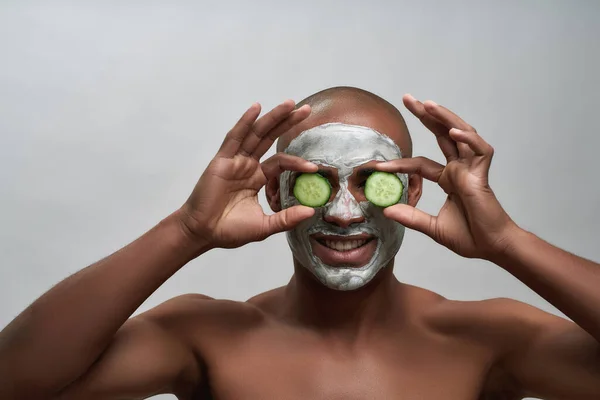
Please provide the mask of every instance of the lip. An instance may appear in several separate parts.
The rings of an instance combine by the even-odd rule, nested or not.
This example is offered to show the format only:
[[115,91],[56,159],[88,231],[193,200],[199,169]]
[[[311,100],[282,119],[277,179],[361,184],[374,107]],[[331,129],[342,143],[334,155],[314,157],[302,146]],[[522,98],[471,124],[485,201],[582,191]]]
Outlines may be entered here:
[[[313,254],[319,258],[324,264],[334,267],[342,267],[359,268],[367,264],[371,259],[377,247],[378,239],[372,235],[364,234],[345,236],[315,234],[310,236],[310,243],[312,248]],[[346,251],[337,251],[317,242],[324,239],[331,240],[367,240],[371,239],[369,242],[358,248]]]
[[316,233],[312,235],[311,234],[311,238],[317,239],[338,240],[367,240],[375,238],[375,236],[366,233],[347,236],[331,235],[324,234],[320,233]]

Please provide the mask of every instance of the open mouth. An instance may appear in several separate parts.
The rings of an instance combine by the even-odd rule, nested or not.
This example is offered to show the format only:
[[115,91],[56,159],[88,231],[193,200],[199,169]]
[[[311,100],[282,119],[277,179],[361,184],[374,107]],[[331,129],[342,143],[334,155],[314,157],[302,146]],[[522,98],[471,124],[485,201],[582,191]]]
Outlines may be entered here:
[[324,263],[331,266],[341,266],[358,268],[368,263],[371,259],[377,246],[377,241],[375,236],[365,234],[349,236],[340,236],[319,234],[315,234],[310,237],[313,253]]
[[314,238],[317,242],[331,249],[342,252],[347,251],[358,248],[364,245],[375,238],[367,239],[348,239],[340,240],[336,239],[318,238]]

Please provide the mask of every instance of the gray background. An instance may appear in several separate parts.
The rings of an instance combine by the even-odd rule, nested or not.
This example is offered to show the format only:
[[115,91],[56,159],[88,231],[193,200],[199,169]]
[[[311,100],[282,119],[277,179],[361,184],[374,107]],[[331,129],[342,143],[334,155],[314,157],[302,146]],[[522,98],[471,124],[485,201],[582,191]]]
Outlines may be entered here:
[[[596,162],[600,141],[597,126],[599,79],[600,1],[377,1],[365,2],[351,1],[151,2],[34,2],[4,0],[0,5],[0,328],[6,324],[39,295],[70,274],[125,245],[178,207],[185,199],[231,125],[252,102],[259,101],[268,109],[287,98],[298,100],[318,90],[335,85],[354,85],[373,91],[400,107],[404,92],[445,104],[472,124],[497,150],[490,181],[505,208],[520,225],[567,250],[600,261],[598,238],[600,194]],[[266,289],[286,284],[292,272],[290,256],[283,234],[262,242],[227,251],[216,250],[197,259],[162,286],[138,311],[144,310],[180,293],[197,292],[220,298],[243,300]],[[504,271],[488,262],[462,259],[417,232],[408,232],[397,261],[396,275],[403,281],[426,287],[453,299],[516,298],[557,314],[549,304]],[[408,118],[417,154],[443,161],[434,139],[413,117]],[[427,183],[420,207],[434,213],[445,200],[442,191]]]

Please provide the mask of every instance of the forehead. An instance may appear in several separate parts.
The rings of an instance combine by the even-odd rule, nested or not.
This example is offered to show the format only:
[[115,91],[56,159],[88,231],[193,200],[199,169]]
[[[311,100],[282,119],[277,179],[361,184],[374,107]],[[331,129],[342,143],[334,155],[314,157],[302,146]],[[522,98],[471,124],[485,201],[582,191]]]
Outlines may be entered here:
[[384,161],[395,159],[402,157],[399,147],[388,137],[368,127],[338,123],[329,123],[314,127],[303,132],[290,142],[285,152],[319,164],[338,168],[353,168],[373,160]]

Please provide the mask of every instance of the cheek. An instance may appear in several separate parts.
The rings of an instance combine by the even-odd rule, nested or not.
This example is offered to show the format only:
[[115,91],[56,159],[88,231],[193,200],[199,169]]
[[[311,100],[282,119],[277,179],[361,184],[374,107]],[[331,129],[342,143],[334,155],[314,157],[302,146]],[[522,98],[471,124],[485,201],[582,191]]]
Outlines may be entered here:
[[374,205],[366,201],[360,203],[366,216],[368,223],[378,231],[381,238],[384,239],[389,239],[397,236],[401,226],[399,223],[388,218],[383,215],[383,209]]
[[378,225],[377,225],[383,237],[388,238],[388,239],[397,236],[398,232],[401,228],[401,227],[397,222],[390,220],[386,220],[384,221],[380,221]]

